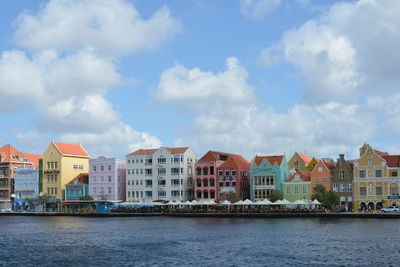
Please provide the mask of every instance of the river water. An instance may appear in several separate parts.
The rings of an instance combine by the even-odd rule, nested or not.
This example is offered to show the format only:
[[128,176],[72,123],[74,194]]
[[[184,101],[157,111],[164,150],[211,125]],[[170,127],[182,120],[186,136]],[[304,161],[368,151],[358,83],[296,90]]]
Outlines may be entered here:
[[0,216],[0,266],[178,266],[299,266],[303,265],[316,266],[326,265],[331,266],[398,266],[400,262],[400,220],[392,219],[344,219],[312,218],[262,219],[240,218],[185,218],[151,217],[108,218],[58,217],[40,217]]

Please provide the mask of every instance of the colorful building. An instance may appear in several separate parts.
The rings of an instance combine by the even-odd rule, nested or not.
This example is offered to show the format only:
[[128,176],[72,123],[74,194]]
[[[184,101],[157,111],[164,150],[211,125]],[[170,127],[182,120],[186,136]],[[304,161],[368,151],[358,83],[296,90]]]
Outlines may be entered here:
[[353,169],[353,161],[345,161],[344,154],[340,154],[338,159],[332,171],[332,180],[331,182],[332,186],[332,190],[339,196],[340,200],[340,205],[345,206],[350,209],[353,209],[353,176],[354,178]]
[[306,171],[312,171],[317,164],[318,164],[319,160],[320,159],[316,159],[318,158],[313,157],[306,167]]
[[80,173],[78,176],[70,180],[65,186],[65,199],[66,201],[71,200],[80,200],[81,198],[89,195],[89,174],[87,173]]
[[240,155],[230,154],[227,160],[218,166],[217,171],[217,193],[218,191],[217,200],[220,201],[227,200],[230,193],[235,193],[241,199],[246,199],[250,198],[250,194],[249,190],[250,188],[249,173],[250,163]]
[[298,171],[290,177],[287,181],[283,182],[283,198],[291,202],[293,202],[297,200],[311,200],[311,194],[312,196],[310,177],[310,171]]
[[288,162],[288,165],[290,169],[296,171],[301,170],[299,171],[304,171],[308,170],[306,168],[308,165],[312,160],[312,158],[306,155],[301,153],[295,152]]
[[318,160],[318,162],[315,166],[310,173],[311,184],[310,185],[312,190],[314,189],[316,185],[320,184],[324,186],[326,190],[331,190],[331,179],[332,175],[331,172],[334,167],[335,166],[331,163],[326,162],[323,160]]
[[14,171],[19,168],[34,167],[38,167],[38,159],[42,156],[40,155],[23,153],[19,151],[14,147],[10,145],[5,145],[0,148],[0,209],[12,209],[12,197],[14,193]]
[[46,150],[43,155],[43,193],[51,196],[60,201],[65,199],[65,185],[71,181],[71,177],[76,177],[81,173],[89,173],[89,156],[81,144],[71,144],[56,142],[52,141]]
[[124,202],[126,198],[126,159],[106,158],[102,156],[95,159],[90,159],[89,163],[90,167],[89,176],[89,190],[90,194],[94,199],[98,200],[102,200],[119,201]]
[[250,193],[252,201],[257,200],[269,199],[271,195],[275,190],[282,191],[282,183],[288,179],[291,176],[289,168],[284,155],[277,156],[255,156],[251,163],[250,172]]
[[17,168],[14,172],[14,193],[16,197],[14,201],[14,208],[16,211],[27,210],[35,210],[36,206],[37,206],[36,199],[38,195],[39,190],[38,189],[38,167],[27,167],[25,168]]
[[400,179],[399,175],[400,169],[400,155],[389,155],[388,153],[375,150],[367,144],[364,144],[360,149],[360,158],[354,161],[353,197],[356,211],[369,209],[370,210],[378,210],[384,207],[400,204],[399,188],[400,184]]
[[156,149],[141,149],[127,155],[126,180],[126,201],[137,201],[146,202],[159,200],[164,201],[178,200],[185,201],[193,198],[193,179],[194,167],[197,160],[196,156],[189,147],[178,147],[176,148],[163,147]]

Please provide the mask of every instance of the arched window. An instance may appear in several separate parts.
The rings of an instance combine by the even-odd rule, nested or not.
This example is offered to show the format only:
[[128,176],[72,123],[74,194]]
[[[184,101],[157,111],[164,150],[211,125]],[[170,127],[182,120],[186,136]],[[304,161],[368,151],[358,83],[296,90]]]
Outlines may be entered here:
[[215,186],[215,182],[213,178],[211,178],[209,182],[210,186],[213,186],[211,187]]
[[201,191],[197,191],[197,199],[201,199],[202,197],[202,195]]
[[210,196],[209,195],[207,190],[205,190],[204,192],[203,190],[203,195],[204,199],[206,199]]
[[206,177],[203,181],[203,185],[204,187],[208,187],[208,180]]
[[208,167],[203,167],[203,175],[208,175]]
[[196,175],[201,175],[201,168],[196,168]]
[[197,183],[197,187],[201,187],[202,181],[201,183],[201,179],[197,179],[196,182]]
[[215,197],[215,191],[210,191],[210,198],[214,199]]
[[398,195],[399,191],[398,193],[398,185],[396,183],[392,183],[391,185],[390,183],[390,195]]

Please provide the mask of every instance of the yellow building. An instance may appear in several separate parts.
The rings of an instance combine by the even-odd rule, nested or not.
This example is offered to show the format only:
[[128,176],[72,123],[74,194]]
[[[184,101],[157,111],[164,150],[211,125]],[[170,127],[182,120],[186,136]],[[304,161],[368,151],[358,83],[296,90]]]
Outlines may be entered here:
[[399,177],[400,157],[399,155],[390,155],[387,153],[372,149],[368,144],[364,144],[360,149],[360,158],[354,162],[354,166],[353,195],[355,207],[355,211],[364,210],[378,210],[382,207],[386,207],[400,204],[399,189],[400,181]]
[[311,161],[310,161],[306,167],[307,172],[308,171],[312,171],[314,168],[319,162],[319,160],[314,157],[313,157]]
[[296,171],[306,171],[307,164],[308,165],[311,161],[313,159],[306,155],[301,153],[295,152],[291,158],[288,163],[288,165],[293,175]]
[[77,177],[81,173],[89,173],[89,156],[83,147],[78,144],[69,144],[51,141],[52,142],[44,153],[43,156],[43,193],[56,197],[61,200],[65,200],[65,186],[73,177]]

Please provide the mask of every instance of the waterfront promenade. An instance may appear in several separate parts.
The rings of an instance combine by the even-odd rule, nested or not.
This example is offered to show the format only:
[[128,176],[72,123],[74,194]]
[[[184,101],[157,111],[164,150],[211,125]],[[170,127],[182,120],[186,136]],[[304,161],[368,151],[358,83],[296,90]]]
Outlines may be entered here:
[[60,216],[83,217],[151,217],[158,216],[163,217],[202,218],[364,218],[366,219],[371,218],[394,219],[400,219],[400,213],[172,213],[150,212],[137,213],[139,212],[125,213],[110,212],[108,213],[82,213],[60,212],[25,212],[21,213],[0,213],[0,216]]

